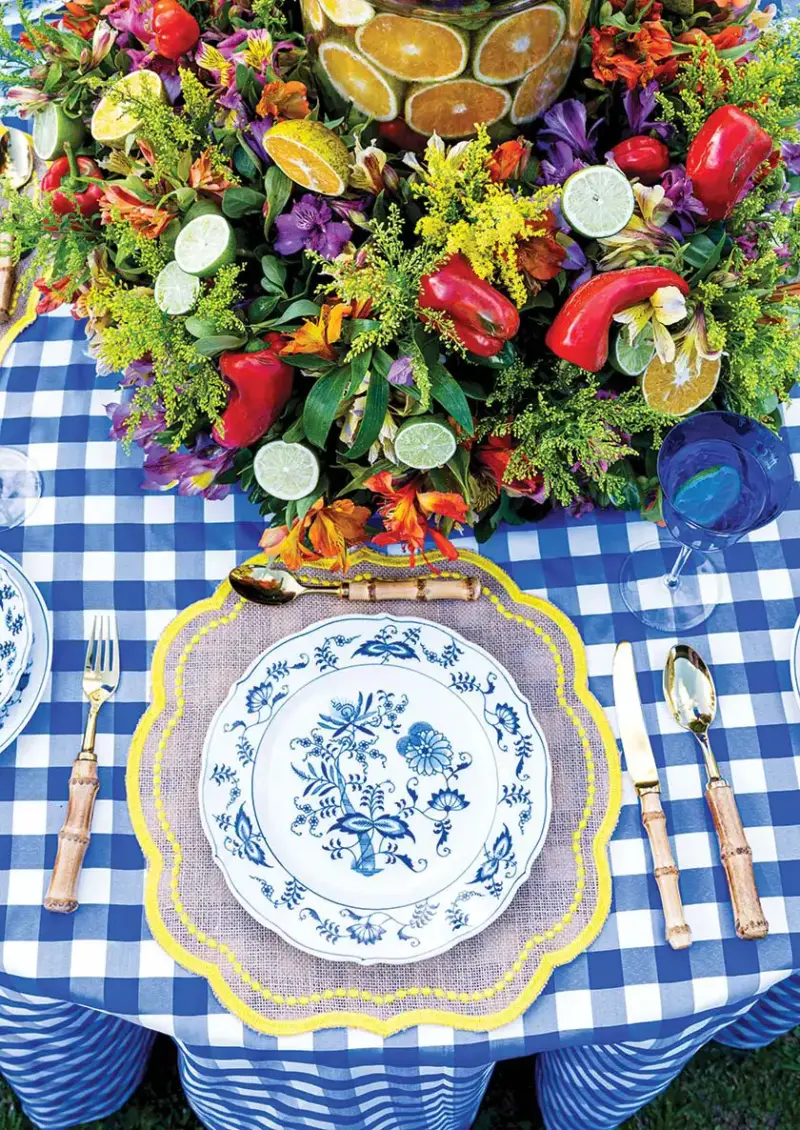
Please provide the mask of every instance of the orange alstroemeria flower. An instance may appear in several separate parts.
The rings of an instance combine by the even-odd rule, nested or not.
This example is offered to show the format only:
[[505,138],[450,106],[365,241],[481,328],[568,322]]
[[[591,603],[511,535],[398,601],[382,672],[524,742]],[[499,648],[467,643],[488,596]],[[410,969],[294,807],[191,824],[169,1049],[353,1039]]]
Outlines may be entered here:
[[208,195],[221,197],[225,190],[235,183],[226,179],[225,175],[212,167],[210,150],[206,149],[192,164],[189,173],[189,186]]
[[37,303],[36,313],[40,315],[51,312],[66,303],[71,301],[76,289],[71,276],[65,276],[49,284],[43,277],[35,280],[34,287],[42,293]]
[[286,525],[266,529],[259,545],[269,556],[278,558],[289,570],[296,571],[304,565],[330,558],[334,563],[333,567],[341,573],[347,570],[348,549],[365,541],[365,526],[370,516],[370,509],[355,505],[351,499],[339,499],[328,505],[320,497],[303,518],[295,520],[290,530]]
[[555,278],[559,273],[566,255],[566,250],[555,238],[557,226],[554,214],[548,210],[543,219],[532,226],[536,229],[531,236],[517,245],[517,265],[531,288],[538,291],[537,283]]
[[271,117],[277,121],[288,119],[298,119],[305,118],[311,112],[307,99],[307,87],[300,81],[274,81],[265,84],[255,111],[261,117]]
[[[677,72],[679,57],[673,54],[673,41],[668,30],[658,17],[643,21],[638,30],[625,38],[615,26],[607,25],[590,29],[592,44],[592,72],[597,80],[609,85],[621,79],[631,91],[638,85],[645,85],[654,78],[664,82],[671,81]],[[661,9],[660,4],[654,4],[651,10],[654,16],[659,16]]]
[[480,466],[490,473],[498,489],[503,491],[512,497],[527,497],[538,503],[543,503],[547,497],[547,490],[543,476],[529,464],[529,474],[526,478],[507,481],[508,467],[515,450],[510,436],[491,435],[481,444],[474,448],[474,456]]
[[398,487],[394,486],[391,472],[386,471],[371,477],[365,481],[365,488],[383,496],[386,501],[379,506],[378,511],[384,523],[385,530],[371,540],[378,546],[397,544],[405,545],[409,553],[412,568],[417,553],[424,555],[425,537],[429,534],[437,548],[447,559],[454,560],[458,555],[456,549],[442,533],[428,521],[434,516],[451,518],[457,522],[465,522],[468,510],[468,504],[460,494],[434,491],[423,492],[418,489],[422,479],[418,477]]
[[64,4],[65,14],[61,18],[60,25],[62,30],[71,31],[87,41],[92,39],[95,27],[99,21],[99,16],[94,9],[93,0],[69,0]]
[[281,351],[282,354],[313,354],[329,360],[336,360],[336,354],[333,345],[341,339],[343,319],[347,317],[359,318],[365,316],[371,306],[371,300],[362,302],[326,304],[322,306],[319,319],[315,322],[307,320],[290,336],[288,342]]
[[100,202],[100,206],[104,224],[112,222],[119,217],[126,219],[137,232],[149,239],[155,239],[161,236],[174,217],[173,212],[145,203],[130,191],[114,183],[104,185],[104,194]]
[[530,157],[530,144],[520,138],[502,143],[494,151],[489,160],[488,167],[490,177],[493,182],[502,182],[512,179],[519,179],[525,171]]

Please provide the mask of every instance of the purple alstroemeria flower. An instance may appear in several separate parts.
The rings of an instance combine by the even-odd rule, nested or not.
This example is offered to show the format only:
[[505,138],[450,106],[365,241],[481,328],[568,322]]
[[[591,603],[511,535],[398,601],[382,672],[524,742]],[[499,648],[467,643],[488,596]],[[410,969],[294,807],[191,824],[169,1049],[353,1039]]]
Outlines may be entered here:
[[120,383],[121,387],[141,387],[153,384],[153,367],[150,361],[142,360],[138,360],[129,364],[123,372],[123,378]]
[[343,219],[360,226],[366,226],[366,214],[370,208],[374,198],[364,197],[359,197],[352,199],[340,199],[332,198],[326,201],[334,213]]
[[327,203],[320,197],[307,193],[295,204],[290,212],[276,217],[275,224],[278,234],[274,246],[276,253],[283,255],[290,255],[302,250],[314,250],[327,259],[335,259],[352,236],[352,229],[348,223],[333,220],[333,213]]
[[786,166],[788,173],[795,176],[800,175],[800,142],[792,142],[784,141],[781,145],[781,154]]
[[663,226],[662,230],[676,239],[681,240],[695,231],[697,219],[705,217],[705,210],[700,200],[693,195],[691,180],[682,166],[673,166],[663,175],[661,183],[665,191],[665,197],[673,207],[669,223]]
[[543,120],[546,127],[538,132],[537,143],[548,158],[550,148],[559,142],[565,143],[572,152],[573,157],[590,164],[597,163],[596,135],[602,125],[602,121],[596,121],[587,134],[586,105],[577,99],[567,99],[554,105],[544,115]]
[[236,451],[219,448],[209,437],[202,437],[191,451],[172,452],[154,443],[148,450],[143,467],[145,476],[142,489],[164,491],[177,487],[178,495],[189,496],[197,495],[210,500],[220,500],[226,498],[231,491],[233,485],[216,483],[216,476],[225,472],[231,467]]
[[248,36],[247,30],[239,30],[219,41],[216,45],[218,51],[228,60],[230,60],[238,47],[247,42]]
[[253,120],[242,132],[243,139],[255,156],[267,165],[272,163],[263,145],[263,139],[265,135],[272,127],[274,120],[270,117]]
[[587,162],[575,156],[569,145],[562,141],[557,141],[548,147],[549,152],[547,157],[543,158],[540,163],[539,182],[544,185],[562,185],[571,174],[587,166]]
[[143,417],[133,431],[129,431],[128,423],[132,410],[132,403],[128,401],[120,403],[111,403],[105,406],[106,413],[111,421],[109,437],[119,442],[126,440],[130,440],[145,451],[153,445],[156,436],[163,432],[166,426],[164,413],[160,410],[151,416]]
[[225,125],[229,128],[242,129],[250,123],[251,114],[247,105],[241,95],[236,90],[234,86],[225,91],[216,98],[217,105],[228,111],[225,117]]
[[389,383],[396,386],[412,386],[414,382],[411,357],[407,355],[402,355],[394,361],[389,370],[387,377]]
[[103,14],[112,27],[122,32],[128,32],[151,50],[154,48],[154,39],[152,31],[152,15],[153,5],[152,0],[114,0],[103,10]]
[[182,93],[181,80],[178,71],[178,62],[159,57],[154,57],[151,50],[141,50],[131,47],[126,47],[125,52],[132,61],[132,71],[145,69],[154,71],[161,76],[169,104],[174,105]]
[[582,271],[587,265],[587,259],[580,245],[573,239],[563,234],[559,233],[556,237],[558,243],[565,249],[566,253],[565,257],[561,264],[562,269],[569,271]]
[[661,140],[667,140],[673,132],[673,126],[667,122],[659,121],[652,121],[650,117],[657,109],[656,94],[659,89],[659,84],[654,80],[648,83],[644,88],[638,86],[623,95],[623,105],[630,127],[625,136],[633,136],[645,134],[658,136]]

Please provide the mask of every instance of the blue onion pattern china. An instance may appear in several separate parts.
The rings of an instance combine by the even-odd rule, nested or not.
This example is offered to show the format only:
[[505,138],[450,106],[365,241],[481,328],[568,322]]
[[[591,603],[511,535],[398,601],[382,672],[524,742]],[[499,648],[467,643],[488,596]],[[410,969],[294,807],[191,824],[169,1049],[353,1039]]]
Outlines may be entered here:
[[31,644],[30,621],[24,595],[19,586],[6,570],[0,568],[0,708],[13,695],[24,672],[28,661]]
[[453,631],[423,620],[379,615],[342,617],[320,623],[264,652],[230,691],[207,732],[200,785],[200,814],[216,860],[234,896],[256,919],[299,948],[330,960],[400,963],[437,955],[488,926],[508,905],[542,847],[550,816],[550,766],[544,736],[511,677],[491,656]]

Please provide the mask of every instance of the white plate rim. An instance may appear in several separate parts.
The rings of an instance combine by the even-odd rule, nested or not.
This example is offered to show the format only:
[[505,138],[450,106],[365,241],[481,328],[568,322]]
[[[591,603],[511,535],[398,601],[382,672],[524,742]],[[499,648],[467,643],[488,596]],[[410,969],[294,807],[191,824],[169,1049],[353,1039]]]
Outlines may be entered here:
[[33,635],[31,624],[31,611],[24,585],[20,584],[19,580],[4,567],[4,563],[0,560],[0,585],[4,576],[16,587],[22,605],[24,617],[24,636],[23,647],[19,653],[22,657],[18,661],[18,669],[15,678],[13,675],[5,692],[0,692],[0,709],[12,697],[24,673],[30,657]]
[[17,718],[10,714],[6,728],[0,729],[0,754],[15,741],[25,728],[43,699],[52,668],[53,640],[50,612],[36,583],[25,574],[17,561],[0,549],[0,565],[10,571],[28,599],[28,607],[31,614],[31,635],[35,634],[35,617],[40,615],[44,631],[44,639],[42,645],[37,641],[34,646],[37,651],[44,645],[45,651],[45,661],[38,685],[28,684],[18,705],[12,710],[19,710],[21,715]]
[[800,706],[800,615],[794,626],[790,651],[790,670],[793,690],[798,706]]

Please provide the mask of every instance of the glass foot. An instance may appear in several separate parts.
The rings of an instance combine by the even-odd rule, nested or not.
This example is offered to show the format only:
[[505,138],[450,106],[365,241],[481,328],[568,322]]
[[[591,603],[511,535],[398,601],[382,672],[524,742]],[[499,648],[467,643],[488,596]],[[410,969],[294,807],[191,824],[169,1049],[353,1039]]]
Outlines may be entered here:
[[708,558],[697,552],[691,554],[679,577],[677,587],[668,587],[666,580],[682,547],[680,543],[670,539],[655,538],[635,549],[624,562],[620,578],[621,594],[628,609],[645,625],[665,633],[679,635],[703,622],[712,614],[719,600],[719,580],[715,567]]
[[0,529],[11,529],[27,521],[41,497],[42,489],[41,475],[33,462],[25,452],[16,448],[0,446]]

